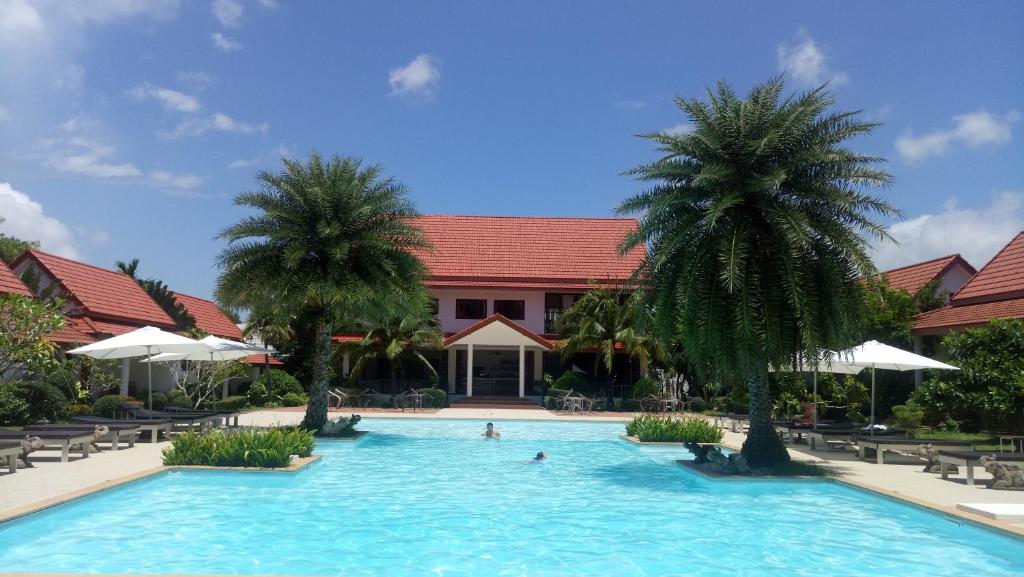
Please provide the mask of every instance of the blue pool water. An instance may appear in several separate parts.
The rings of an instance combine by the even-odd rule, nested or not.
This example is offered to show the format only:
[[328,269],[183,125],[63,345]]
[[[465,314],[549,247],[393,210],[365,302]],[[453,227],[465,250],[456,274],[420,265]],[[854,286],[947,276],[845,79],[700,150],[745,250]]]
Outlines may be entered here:
[[[623,426],[608,423],[498,422],[501,441],[481,440],[482,422],[366,419],[359,427],[372,433],[359,441],[323,441],[317,446],[324,459],[297,475],[192,471],[164,474],[0,525],[0,571],[377,576],[733,576],[1018,576],[1024,574],[1024,542],[832,482],[710,481],[674,463],[690,455],[680,448],[641,448],[619,439]],[[541,449],[551,457],[540,465],[525,462]]]

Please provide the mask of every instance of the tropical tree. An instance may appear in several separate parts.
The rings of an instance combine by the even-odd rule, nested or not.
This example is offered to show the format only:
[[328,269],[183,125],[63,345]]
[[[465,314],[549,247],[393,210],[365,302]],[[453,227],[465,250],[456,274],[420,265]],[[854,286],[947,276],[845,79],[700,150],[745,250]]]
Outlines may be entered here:
[[355,361],[350,372],[350,379],[354,382],[362,375],[368,363],[381,356],[387,359],[390,365],[391,390],[396,391],[398,377],[402,372],[402,359],[409,359],[425,370],[433,382],[437,381],[438,376],[435,368],[420,351],[427,350],[439,350],[443,344],[443,335],[435,320],[425,315],[387,315],[372,323],[361,341],[342,345],[341,351],[349,350],[355,352]]
[[[265,306],[251,311],[243,333],[246,338],[255,338],[263,343],[264,348],[268,348],[272,343],[278,348],[281,342],[294,337],[294,331],[291,325],[291,318],[282,314],[281,310]],[[270,367],[270,354],[264,354],[264,375],[266,390],[271,392],[272,386]]]
[[135,258],[128,261],[117,260],[115,264],[120,271],[130,277],[174,320],[177,330],[181,332],[190,331],[196,327],[196,320],[188,311],[186,307],[174,298],[174,294],[164,282],[154,278],[143,278],[138,275],[139,259]]
[[622,352],[641,361],[642,366],[646,366],[653,354],[659,350],[659,343],[647,336],[650,315],[645,303],[645,297],[641,291],[635,291],[627,295],[604,287],[591,289],[580,298],[567,310],[558,317],[556,328],[561,339],[558,347],[565,360],[578,352],[596,350],[595,365],[595,375],[600,366],[604,367],[607,376],[605,389],[607,405],[610,409],[614,403],[613,386],[613,360],[619,346]]
[[694,128],[689,133],[663,132],[642,135],[658,144],[664,157],[627,172],[651,187],[623,201],[618,212],[641,214],[640,227],[623,241],[623,252],[645,243],[650,250],[639,272],[650,287],[659,336],[677,341],[693,365],[743,380],[747,386],[751,427],[741,452],[752,467],[767,467],[788,461],[788,455],[772,427],[767,379],[769,364],[788,365],[799,354],[816,359],[825,348],[842,348],[855,343],[863,316],[863,289],[858,279],[877,275],[868,253],[868,239],[889,240],[886,230],[875,218],[900,216],[896,209],[863,189],[890,184],[891,176],[877,166],[883,159],[854,152],[843,145],[848,139],[869,133],[878,125],[857,120],[857,112],[832,112],[835,101],[824,85],[804,94],[785,97],[782,77],[754,87],[744,100],[725,83],[719,83],[716,91],[708,91],[707,101],[675,99]]
[[60,300],[45,302],[26,296],[0,293],[0,341],[0,381],[14,377],[17,369],[23,369],[32,372],[48,369],[56,364],[55,354],[57,346],[46,337],[64,325],[63,304]]
[[[39,248],[40,244],[39,241],[28,241],[4,234],[0,232],[0,259],[10,265],[20,254],[26,250],[34,248]],[[7,220],[0,216],[0,225]]]
[[363,166],[357,157],[335,157],[325,162],[315,151],[306,163],[284,158],[282,172],[259,172],[257,179],[262,189],[237,195],[235,205],[257,210],[218,235],[229,243],[217,259],[222,271],[218,280],[217,297],[225,305],[251,308],[274,307],[292,315],[309,314],[313,319],[314,356],[310,400],[302,426],[319,431],[327,420],[332,331],[342,319],[359,309],[360,304],[392,293],[419,291],[424,268],[412,250],[428,248],[428,244],[410,220],[416,213],[403,185],[384,175],[381,165]]

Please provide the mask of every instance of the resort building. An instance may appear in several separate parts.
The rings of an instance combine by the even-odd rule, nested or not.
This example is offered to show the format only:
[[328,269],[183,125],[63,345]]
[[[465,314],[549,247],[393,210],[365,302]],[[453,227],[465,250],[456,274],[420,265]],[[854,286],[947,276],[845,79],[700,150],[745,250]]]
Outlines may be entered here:
[[[0,294],[10,294],[35,298],[33,292],[14,273],[4,262],[0,261]],[[66,320],[64,326],[48,336],[49,340],[63,347],[69,347],[73,345],[86,344],[94,342],[93,338],[75,329],[71,322]]]
[[[556,375],[567,369],[582,372],[592,380],[604,380],[604,376],[594,375],[594,354],[579,355],[567,364],[552,350],[556,341],[555,322],[585,291],[596,286],[628,289],[631,277],[646,254],[642,246],[620,256],[619,243],[638,226],[634,219],[610,218],[557,218],[430,215],[417,218],[416,222],[433,248],[418,254],[428,269],[427,285],[432,294],[438,322],[445,335],[443,351],[423,352],[436,364],[442,385],[453,395],[522,397],[541,394],[537,387],[546,371]],[[622,355],[613,372],[619,389],[624,388],[641,369]],[[388,363],[381,359],[364,373],[364,381],[383,388],[388,385]],[[358,340],[358,335],[335,336],[335,342]],[[341,373],[348,375],[350,361],[346,355]]]
[[1013,239],[962,287],[951,297],[947,306],[918,315],[912,331],[915,341],[915,349],[923,354],[944,356],[939,343],[941,337],[950,332],[983,325],[994,319],[1024,319],[1024,231]]
[[958,254],[953,254],[906,266],[885,271],[881,275],[887,279],[889,288],[899,291],[904,290],[915,297],[927,286],[932,285],[935,294],[927,296],[937,296],[948,302],[950,296],[959,290],[976,274],[977,270]]

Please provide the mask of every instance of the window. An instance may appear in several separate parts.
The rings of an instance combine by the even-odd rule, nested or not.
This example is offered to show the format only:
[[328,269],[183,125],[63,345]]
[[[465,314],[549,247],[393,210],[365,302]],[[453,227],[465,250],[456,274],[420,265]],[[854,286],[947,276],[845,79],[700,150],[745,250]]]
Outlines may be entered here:
[[576,293],[546,293],[545,298],[545,333],[553,335],[556,331],[556,323],[557,319],[563,311],[571,308],[576,301],[583,295]]
[[494,300],[494,312],[502,315],[511,320],[523,320],[525,317],[525,300]]
[[456,299],[456,319],[482,319],[486,318],[487,306],[487,301],[484,299]]

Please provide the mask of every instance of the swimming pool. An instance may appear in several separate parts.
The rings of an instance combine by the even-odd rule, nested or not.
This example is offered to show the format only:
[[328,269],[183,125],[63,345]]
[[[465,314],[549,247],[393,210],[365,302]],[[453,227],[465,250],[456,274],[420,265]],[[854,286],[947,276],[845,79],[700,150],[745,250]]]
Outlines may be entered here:
[[[709,481],[674,462],[689,455],[684,449],[639,447],[619,439],[622,424],[526,421],[497,422],[501,441],[482,440],[480,421],[369,419],[358,428],[372,432],[359,441],[322,441],[315,451],[325,456],[307,470],[294,474],[193,471],[166,473],[0,525],[0,571],[213,574],[331,575],[389,577],[424,576],[735,576],[739,575],[1006,576],[1024,574],[1024,542],[839,484],[825,481]],[[541,449],[551,456],[536,466],[525,462]]]

